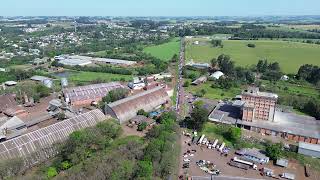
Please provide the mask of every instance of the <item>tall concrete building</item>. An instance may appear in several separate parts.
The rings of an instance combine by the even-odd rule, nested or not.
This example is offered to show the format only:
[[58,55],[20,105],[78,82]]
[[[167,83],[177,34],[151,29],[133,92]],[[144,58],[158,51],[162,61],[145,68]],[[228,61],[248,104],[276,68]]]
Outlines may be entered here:
[[276,101],[277,103],[278,96],[277,94],[265,92],[260,92],[258,87],[249,87],[248,89],[242,92],[242,99],[245,103],[242,110],[242,120],[251,122],[254,120],[272,121],[274,120]]

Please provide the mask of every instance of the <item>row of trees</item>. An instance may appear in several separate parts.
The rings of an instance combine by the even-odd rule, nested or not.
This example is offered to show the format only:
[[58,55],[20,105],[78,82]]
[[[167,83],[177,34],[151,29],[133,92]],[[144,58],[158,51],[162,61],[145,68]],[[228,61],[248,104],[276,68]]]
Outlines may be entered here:
[[268,29],[262,26],[259,26],[251,24],[246,24],[241,27],[238,28],[222,26],[216,26],[216,24],[212,23],[207,23],[200,26],[195,27],[193,26],[188,26],[181,29],[177,29],[176,32],[179,36],[192,36],[203,35],[226,34],[234,34],[234,37],[238,37],[235,39],[247,39],[270,38],[290,38],[311,39],[320,39],[320,34],[312,32],[292,31],[280,30]]

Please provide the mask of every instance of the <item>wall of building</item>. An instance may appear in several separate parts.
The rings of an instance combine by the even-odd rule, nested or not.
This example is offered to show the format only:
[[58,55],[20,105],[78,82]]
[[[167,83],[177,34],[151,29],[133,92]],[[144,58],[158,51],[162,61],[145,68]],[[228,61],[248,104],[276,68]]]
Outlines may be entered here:
[[[254,115],[253,119],[269,121],[267,120],[273,120],[276,102],[277,101],[271,98],[261,96],[257,97],[244,94],[242,96],[242,100],[245,101],[247,106],[251,106],[254,107],[254,111],[253,115]],[[250,117],[248,112],[248,118],[242,119],[244,120],[248,119],[250,121],[251,118]]]
[[261,128],[252,126],[250,129],[251,131],[265,135],[267,135],[279,137],[289,140],[297,142],[305,142],[313,144],[320,144],[320,139],[310,137],[306,137],[301,135],[296,135],[288,133],[280,132],[268,129]]

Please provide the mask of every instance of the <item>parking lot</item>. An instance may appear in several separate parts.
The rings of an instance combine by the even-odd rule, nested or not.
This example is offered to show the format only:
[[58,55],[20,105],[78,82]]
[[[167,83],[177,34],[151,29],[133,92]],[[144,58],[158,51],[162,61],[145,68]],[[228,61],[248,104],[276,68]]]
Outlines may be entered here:
[[[221,175],[228,176],[242,177],[262,179],[275,179],[270,177],[262,176],[258,170],[248,169],[250,170],[245,170],[229,166],[227,163],[234,157],[235,157],[234,150],[229,151],[228,157],[222,156],[220,152],[216,150],[210,149],[204,146],[199,146],[191,143],[190,146],[186,143],[192,139],[190,137],[182,136],[181,140],[182,150],[180,160],[180,168],[179,173],[180,175],[197,176],[209,176],[211,175],[200,169],[196,162],[200,160],[205,160],[210,162],[216,165],[216,169],[220,170]],[[313,171],[311,177],[306,178],[304,174],[304,167],[296,162],[290,161],[288,168],[284,168],[273,165],[271,161],[266,165],[258,165],[258,169],[265,167],[269,168],[273,170],[276,177],[280,177],[278,175],[285,172],[288,173],[294,173],[297,180],[304,179],[317,180],[319,176],[319,172]],[[191,154],[194,154],[192,157],[188,156],[189,157],[183,157],[183,154],[187,152],[187,150],[196,150],[195,154],[191,151]],[[184,165],[183,159],[190,159],[189,168],[183,168],[183,163]]]

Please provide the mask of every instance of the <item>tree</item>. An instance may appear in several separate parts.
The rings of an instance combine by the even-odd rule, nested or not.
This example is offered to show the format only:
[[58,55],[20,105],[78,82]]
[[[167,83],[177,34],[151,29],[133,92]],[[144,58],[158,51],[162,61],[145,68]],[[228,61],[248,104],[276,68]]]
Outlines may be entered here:
[[57,116],[57,119],[61,121],[62,120],[66,119],[66,116],[64,112],[60,112]]
[[146,129],[147,125],[148,125],[147,122],[143,122],[139,124],[137,129],[138,131],[142,131]]
[[246,45],[250,48],[255,48],[257,46],[254,44],[250,43]]
[[190,83],[189,81],[185,81],[183,85],[183,87],[189,87]]
[[118,88],[110,91],[109,92],[106,96],[102,98],[102,102],[106,103],[110,103],[124,98],[129,94],[129,90],[127,89],[122,88]]
[[272,160],[276,160],[280,158],[282,155],[282,151],[283,145],[281,143],[277,143],[275,144],[271,144],[267,145],[266,151],[266,155],[272,159]]
[[218,62],[216,58],[212,58],[210,62],[211,63],[211,67],[214,68],[218,65]]
[[136,175],[138,179],[151,180],[152,180],[153,170],[152,162],[150,161],[139,161],[138,164],[138,169]]
[[213,47],[222,47],[222,41],[221,40],[217,40],[213,39],[212,41],[211,39],[211,43]]
[[139,111],[138,109],[137,115],[147,116],[145,117],[149,116],[147,115],[149,114],[142,109],[140,109]]
[[171,62],[178,62],[179,58],[177,54],[174,54],[172,58],[171,57]]
[[205,123],[207,122],[208,118],[208,114],[209,114],[208,110],[204,108],[204,107],[196,104],[191,113],[191,118],[186,122],[188,126],[189,127],[198,131],[200,131],[202,130]]
[[234,62],[232,61],[231,60],[230,56],[222,54],[223,55],[218,56],[218,58],[217,59],[220,70],[227,75],[232,75],[232,74],[234,71]]
[[241,137],[241,129],[237,127],[232,127],[228,128],[228,129],[224,135],[227,139],[233,143],[236,143]]

